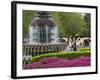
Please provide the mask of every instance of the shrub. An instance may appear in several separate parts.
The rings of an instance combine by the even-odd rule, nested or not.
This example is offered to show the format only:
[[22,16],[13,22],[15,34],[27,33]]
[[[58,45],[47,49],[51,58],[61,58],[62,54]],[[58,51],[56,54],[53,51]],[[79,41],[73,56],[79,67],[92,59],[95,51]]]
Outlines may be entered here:
[[80,48],[80,51],[91,51],[91,49],[89,48]]
[[73,59],[77,58],[81,56],[90,56],[90,51],[77,51],[73,52],[66,52],[54,53],[50,53],[44,54],[37,56],[36,56],[32,58],[32,62],[36,62],[44,58],[55,57],[69,59]]
[[31,63],[33,64],[28,64],[23,66],[23,69],[29,69],[42,68],[51,68],[64,67],[77,67],[90,66],[91,64],[91,58],[90,57],[86,57],[82,56],[76,59],[71,60],[67,59],[60,58],[56,57],[44,58],[37,62]]

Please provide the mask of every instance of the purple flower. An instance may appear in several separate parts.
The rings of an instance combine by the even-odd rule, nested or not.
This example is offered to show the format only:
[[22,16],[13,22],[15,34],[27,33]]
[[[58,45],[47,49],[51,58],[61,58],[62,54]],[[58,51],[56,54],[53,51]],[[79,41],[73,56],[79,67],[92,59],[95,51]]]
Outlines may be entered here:
[[60,58],[56,57],[44,58],[37,62],[31,63],[33,64],[28,64],[23,66],[23,69],[30,69],[43,68],[52,68],[65,67],[77,67],[86,66],[90,66],[91,65],[91,61],[90,57],[86,57],[82,56],[80,57],[72,60]]

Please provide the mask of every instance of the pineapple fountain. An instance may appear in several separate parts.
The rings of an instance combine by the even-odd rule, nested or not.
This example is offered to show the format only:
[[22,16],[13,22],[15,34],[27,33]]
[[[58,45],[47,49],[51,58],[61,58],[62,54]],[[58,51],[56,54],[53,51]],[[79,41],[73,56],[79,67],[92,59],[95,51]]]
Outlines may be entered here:
[[55,22],[52,17],[51,17],[49,12],[42,11],[38,11],[40,12],[37,12],[37,16],[33,20],[29,27],[29,42],[27,43],[23,43],[23,64],[27,64],[30,63],[31,59],[32,61],[32,57],[43,54],[54,53],[55,53],[66,50],[66,49],[68,45],[66,43],[62,43],[58,42],[58,28],[56,24],[55,23]]

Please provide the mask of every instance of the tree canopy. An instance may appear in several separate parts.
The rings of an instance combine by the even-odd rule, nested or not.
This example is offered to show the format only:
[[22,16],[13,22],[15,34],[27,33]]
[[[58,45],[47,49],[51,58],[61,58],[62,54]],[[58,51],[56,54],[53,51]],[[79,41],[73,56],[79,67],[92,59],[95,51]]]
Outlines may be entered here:
[[82,36],[89,36],[87,35],[91,33],[87,32],[88,31],[90,30],[87,30],[91,28],[86,28],[89,26],[86,24],[90,22],[85,21],[85,20],[84,16],[80,13],[76,13],[68,12],[66,13],[55,13],[53,14],[54,16],[55,21],[57,22],[59,29],[60,37],[67,37]]
[[27,10],[23,10],[23,37],[26,37],[28,34],[29,30],[29,26],[34,18],[34,17],[36,14],[36,12],[35,11]]

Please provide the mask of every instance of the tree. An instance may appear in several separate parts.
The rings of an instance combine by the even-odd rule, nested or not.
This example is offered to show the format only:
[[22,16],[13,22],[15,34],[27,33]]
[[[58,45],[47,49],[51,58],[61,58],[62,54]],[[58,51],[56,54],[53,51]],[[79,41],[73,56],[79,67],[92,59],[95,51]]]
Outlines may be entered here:
[[26,37],[27,34],[28,36],[29,26],[33,19],[36,14],[36,12],[35,11],[27,10],[23,10],[23,38]]
[[87,26],[85,32],[84,31],[85,35],[85,36],[90,37],[91,32],[90,28],[91,28],[90,24],[91,20],[90,14],[88,13],[86,13],[84,17],[85,22]]
[[82,32],[87,25],[86,24],[81,14],[77,13],[73,13],[67,12],[69,13],[56,13],[56,16],[53,17],[57,19],[55,19],[57,22],[57,24],[59,28],[60,36],[63,37],[71,37],[80,36],[80,32]]
[[63,13],[56,13],[56,16],[54,16],[56,21],[57,21],[58,25],[59,25],[59,29],[60,37],[65,37],[72,38],[72,39],[74,43],[73,46],[74,44],[74,50],[76,50],[76,40],[78,36],[82,36],[84,34],[82,34],[86,29],[87,26],[84,20],[84,17],[79,13],[66,12],[68,13],[61,12]]

